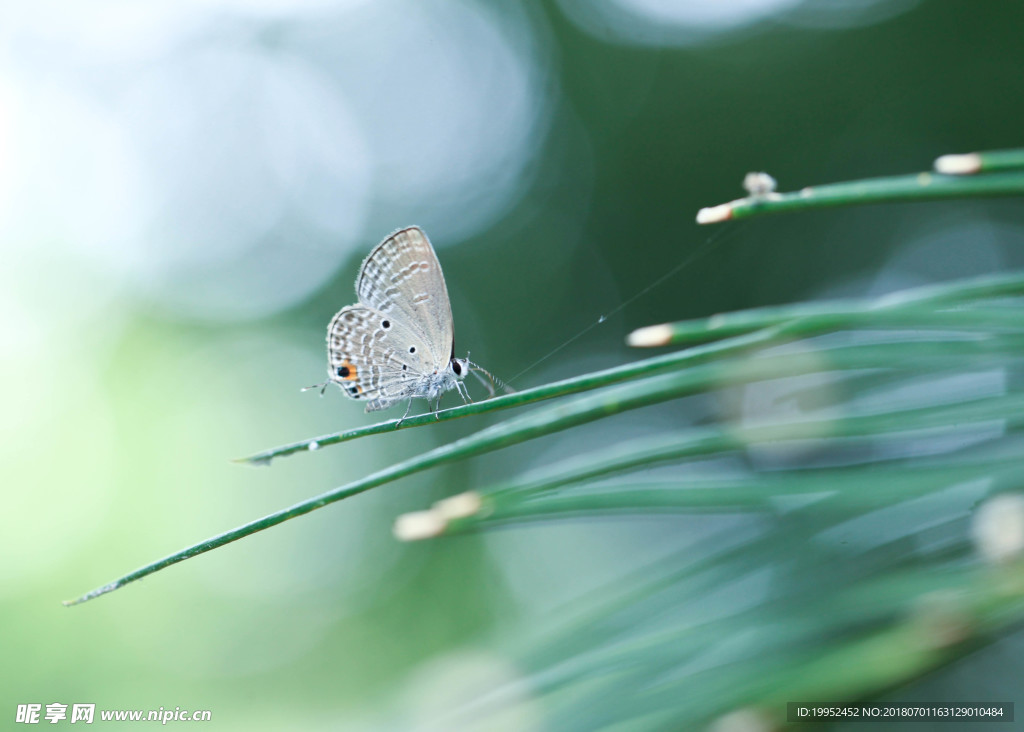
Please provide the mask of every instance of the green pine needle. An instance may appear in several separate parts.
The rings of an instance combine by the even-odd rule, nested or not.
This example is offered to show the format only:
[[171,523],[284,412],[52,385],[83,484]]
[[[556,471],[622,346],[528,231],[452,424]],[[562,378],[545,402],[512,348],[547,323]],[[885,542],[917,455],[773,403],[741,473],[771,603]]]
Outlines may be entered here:
[[[855,700],[890,692],[994,640],[1024,620],[1024,353],[1024,273],[1016,272],[917,288],[881,297],[763,308],[644,328],[629,336],[633,346],[685,346],[664,354],[402,422],[402,429],[517,407],[537,406],[468,435],[169,555],[65,604],[81,603],[199,554],[408,475],[458,462],[636,409],[696,395],[717,395],[726,403],[749,391],[765,393],[771,407],[764,418],[745,416],[586,449],[548,468],[454,496],[395,522],[399,539],[418,539],[534,523],[639,516],[677,523],[683,533],[690,517],[727,517],[731,523],[595,592],[588,602],[559,614],[560,627],[517,635],[509,652],[523,671],[515,689],[492,689],[481,702],[451,715],[481,724],[486,712],[525,692],[542,700],[551,729],[775,728],[786,724],[786,703]],[[948,172],[849,182],[783,195],[760,189],[748,199],[701,212],[707,222],[771,212],[872,202],[1024,194],[1024,152],[977,153],[969,170],[938,168]],[[394,420],[264,450],[241,461],[252,464],[400,428]]]

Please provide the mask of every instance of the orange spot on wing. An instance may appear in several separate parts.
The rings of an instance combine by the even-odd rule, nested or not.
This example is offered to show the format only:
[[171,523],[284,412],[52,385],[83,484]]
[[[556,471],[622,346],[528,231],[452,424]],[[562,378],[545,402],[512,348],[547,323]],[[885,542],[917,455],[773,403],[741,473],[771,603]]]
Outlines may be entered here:
[[355,365],[353,365],[349,360],[343,360],[339,366],[337,372],[340,378],[346,381],[355,381],[358,377],[358,371]]

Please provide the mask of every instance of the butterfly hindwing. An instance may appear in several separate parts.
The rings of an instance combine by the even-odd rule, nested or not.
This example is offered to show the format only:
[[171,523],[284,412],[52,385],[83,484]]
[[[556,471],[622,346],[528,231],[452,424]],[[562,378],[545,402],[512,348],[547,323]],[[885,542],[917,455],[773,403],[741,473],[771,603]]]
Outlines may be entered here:
[[403,399],[420,395],[425,376],[434,370],[429,347],[420,335],[401,321],[399,317],[362,305],[352,305],[344,308],[335,315],[329,327],[327,335],[330,379],[341,386],[345,394],[352,398],[366,401],[366,411],[373,411],[386,408]]
[[396,231],[375,248],[363,263],[356,285],[357,294],[361,303],[393,318],[417,334],[428,349],[433,367],[440,368],[447,364],[452,355],[453,343],[453,321],[450,303],[441,267],[433,248],[423,231],[416,226]]

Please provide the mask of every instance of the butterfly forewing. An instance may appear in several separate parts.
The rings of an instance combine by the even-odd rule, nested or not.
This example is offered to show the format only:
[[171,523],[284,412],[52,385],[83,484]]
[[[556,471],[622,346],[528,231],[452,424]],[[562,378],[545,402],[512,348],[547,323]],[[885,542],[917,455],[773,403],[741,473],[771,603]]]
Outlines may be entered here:
[[352,305],[344,308],[336,314],[328,329],[329,377],[341,386],[348,396],[365,401],[367,412],[386,408],[400,400],[414,395],[426,374],[433,370],[429,347],[420,335],[394,315],[361,305]]
[[361,303],[399,321],[418,334],[423,345],[427,347],[433,368],[446,367],[452,355],[453,341],[453,324],[450,303],[440,264],[430,243],[423,231],[417,227],[409,227],[392,234],[374,249],[363,264],[355,286]]

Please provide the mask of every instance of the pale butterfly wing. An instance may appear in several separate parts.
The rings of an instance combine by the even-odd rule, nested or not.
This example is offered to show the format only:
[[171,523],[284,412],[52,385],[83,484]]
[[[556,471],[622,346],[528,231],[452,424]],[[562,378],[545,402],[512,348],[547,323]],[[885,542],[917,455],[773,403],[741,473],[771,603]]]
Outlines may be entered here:
[[327,337],[331,380],[339,384],[349,397],[365,402],[368,412],[387,408],[396,402],[420,394],[425,375],[433,371],[429,346],[417,332],[402,321],[399,316],[361,305],[352,305],[344,308],[335,315],[329,327]]
[[425,233],[417,226],[396,231],[375,248],[363,263],[356,285],[357,294],[361,303],[393,318],[407,328],[417,333],[424,346],[428,347],[433,367],[439,369],[447,366],[453,354],[453,318],[445,282],[439,261]]

